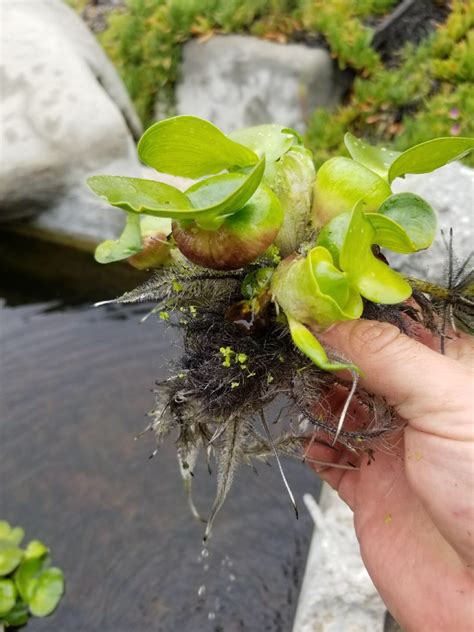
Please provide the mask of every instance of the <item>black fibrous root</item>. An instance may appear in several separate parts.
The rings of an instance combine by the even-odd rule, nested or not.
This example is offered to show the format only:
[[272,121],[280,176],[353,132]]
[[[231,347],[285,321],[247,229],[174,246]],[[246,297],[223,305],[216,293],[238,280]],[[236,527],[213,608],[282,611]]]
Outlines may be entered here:
[[[184,352],[169,378],[157,384],[155,390],[156,405],[149,413],[151,420],[148,428],[154,432],[158,446],[171,432],[176,436],[177,454],[191,511],[197,519],[204,520],[192,500],[191,488],[194,468],[199,453],[204,453],[210,470],[214,462],[217,475],[217,494],[207,522],[205,538],[209,535],[215,517],[226,497],[239,464],[251,464],[253,459],[266,460],[275,454],[303,459],[309,436],[315,430],[327,437],[329,443],[337,441],[354,453],[371,452],[387,433],[399,430],[403,423],[382,398],[372,395],[359,386],[353,389],[353,402],[363,409],[365,421],[354,428],[351,406],[344,407],[347,423],[341,424],[341,414],[331,409],[331,393],[336,389],[349,395],[351,386],[337,375],[320,370],[295,348],[285,322],[276,312],[273,304],[265,302],[265,318],[260,319],[260,326],[249,334],[229,318],[229,308],[242,301],[241,284],[248,270],[226,273],[215,272],[192,266],[183,265],[178,268],[164,268],[145,284],[117,300],[123,303],[156,302],[152,312],[183,332]],[[392,323],[409,336],[416,322],[439,334],[441,330],[438,301],[424,288],[415,287],[411,304],[384,306],[367,302],[363,317]],[[284,481],[296,511],[293,495],[283,474]],[[274,407],[282,411],[275,419]],[[337,464],[350,469],[352,464]]]

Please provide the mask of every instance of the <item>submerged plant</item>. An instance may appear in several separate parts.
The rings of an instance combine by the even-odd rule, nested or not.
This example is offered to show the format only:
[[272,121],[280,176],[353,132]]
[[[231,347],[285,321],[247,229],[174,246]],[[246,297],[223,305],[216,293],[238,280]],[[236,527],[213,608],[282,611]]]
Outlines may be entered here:
[[[435,331],[440,327],[433,302],[451,300],[453,315],[461,302],[465,310],[473,307],[471,289],[456,294],[449,288],[430,289],[392,269],[381,250],[407,254],[429,248],[436,234],[436,213],[426,201],[411,193],[392,194],[392,180],[410,173],[428,173],[474,149],[474,139],[454,137],[434,139],[401,153],[373,147],[347,133],[345,141],[351,158],[337,157],[326,162],[316,174],[310,156],[296,131],[276,125],[264,125],[225,135],[210,123],[191,116],[179,116],[156,123],[143,136],[138,146],[139,158],[158,171],[197,180],[185,192],[157,181],[99,175],[88,179],[91,190],[128,214],[125,228],[118,241],[101,243],[95,254],[100,263],[128,258],[159,270],[145,285],[121,297],[117,302],[156,301],[153,312],[184,330],[185,352],[174,376],[159,386],[151,424],[159,443],[172,428],[178,429],[178,454],[187,490],[192,486],[190,476],[200,448],[217,459],[218,491],[207,532],[228,491],[237,462],[279,454],[300,455],[304,434],[299,422],[308,421],[354,449],[366,449],[371,440],[398,425],[388,406],[357,387],[357,368],[323,347],[316,336],[336,322],[366,317],[393,322],[409,334],[411,323],[421,320]],[[343,428],[347,405],[338,419],[322,405],[329,388],[343,383],[335,372],[346,367],[355,377],[348,397],[356,396],[369,411],[367,426],[354,433]],[[265,416],[265,405],[281,392],[289,398],[288,425],[280,437],[272,438]],[[149,237],[158,243],[157,257],[150,256]]]
[[55,567],[51,568],[49,550],[40,540],[33,540],[29,542],[25,549],[20,548],[24,535],[23,529],[19,527],[11,527],[7,521],[0,521],[0,630],[11,627],[17,628],[26,624],[31,616],[45,617],[51,614],[57,607],[64,591],[64,580],[62,571]]

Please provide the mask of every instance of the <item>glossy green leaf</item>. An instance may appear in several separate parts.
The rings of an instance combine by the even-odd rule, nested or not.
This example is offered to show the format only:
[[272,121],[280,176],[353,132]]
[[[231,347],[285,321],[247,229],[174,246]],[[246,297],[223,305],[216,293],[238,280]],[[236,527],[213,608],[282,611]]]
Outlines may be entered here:
[[24,530],[20,527],[13,527],[6,521],[1,520],[0,523],[0,540],[7,541],[16,546],[19,546],[22,541],[24,537]]
[[98,263],[105,264],[114,262],[125,259],[141,251],[142,241],[140,227],[140,216],[132,213],[127,213],[127,219],[125,227],[120,237],[116,240],[107,240],[98,245],[95,251],[95,258]]
[[23,602],[17,601],[12,609],[7,613],[9,614],[3,616],[3,621],[7,626],[16,628],[22,626],[26,624],[29,618],[29,611],[27,606]]
[[325,248],[315,247],[304,257],[288,258],[279,265],[274,274],[271,281],[271,289],[274,297],[287,316],[292,318],[296,321],[323,329],[336,322],[358,318],[361,316],[363,307],[359,293],[350,286],[348,277],[334,266],[331,255]]
[[317,366],[322,369],[328,371],[335,371],[347,369],[358,371],[357,367],[349,363],[331,362],[321,344],[305,325],[289,317],[288,322],[291,335],[295,346]]
[[275,124],[267,124],[238,130],[229,134],[229,138],[247,147],[260,156],[265,155],[267,163],[275,162],[282,156],[294,145],[299,143],[299,139],[296,132],[288,128]]
[[241,209],[250,199],[256,191],[262,180],[265,168],[265,160],[264,158],[247,174],[231,173],[214,176],[198,182],[185,191],[193,206],[194,210],[181,214],[179,219],[195,219],[196,223],[206,229],[217,229],[222,222],[219,218],[233,214]]
[[49,550],[44,543],[38,540],[31,540],[28,544],[24,552],[24,556],[25,560],[39,558],[44,558],[48,554]]
[[40,557],[36,557],[23,561],[16,571],[14,577],[15,584],[22,599],[28,604],[36,588],[37,583],[46,561]]
[[356,161],[377,174],[382,178],[386,178],[391,165],[397,157],[401,155],[399,152],[389,150],[384,147],[375,147],[357,138],[348,132],[344,137],[344,142],[352,158]]
[[218,217],[232,214],[239,210],[251,197],[261,182],[265,168],[265,160],[263,157],[248,174],[238,173],[227,173],[202,180],[196,183],[183,193],[171,186],[153,181],[113,176],[96,176],[88,179],[88,183],[92,190],[113,205],[128,211],[155,216],[183,220],[194,220],[206,227],[213,227],[213,220]]
[[64,577],[62,571],[58,568],[53,567],[45,570],[40,574],[32,596],[29,602],[29,608],[32,614],[39,617],[44,617],[49,615],[55,610],[59,603],[64,592]]
[[267,289],[269,285],[273,272],[273,268],[264,267],[266,268],[258,268],[247,274],[244,278],[241,285],[241,291],[243,296],[248,299],[254,298],[259,296],[263,290]]
[[161,172],[196,179],[204,176],[216,174],[226,169],[237,167],[245,167],[253,165],[258,162],[258,158],[254,152],[226,136],[215,126],[209,122],[194,116],[176,116],[159,122],[151,126],[143,135],[138,145],[138,152],[140,159],[148,165]]
[[324,163],[317,172],[313,208],[313,219],[315,227],[322,227],[334,217],[342,213],[350,212],[359,200],[364,200],[364,212],[375,212],[384,200],[392,194],[390,187],[384,179],[366,167],[351,159],[343,157],[334,157]]
[[316,242],[316,245],[323,247],[329,251],[333,259],[335,265],[339,267],[339,260],[340,254],[346,235],[348,226],[351,219],[351,212],[346,212],[336,216],[319,231]]
[[375,230],[361,209],[362,204],[359,204],[354,208],[340,255],[340,266],[348,275],[353,286],[367,299],[375,303],[388,304],[394,304],[406,300],[411,294],[411,287],[400,274],[393,270],[382,261],[376,258],[372,252],[372,246],[375,236]]
[[374,243],[396,252],[408,254],[428,248],[432,243],[436,235],[437,223],[436,213],[430,205],[420,197],[412,193],[400,193],[392,196],[383,202],[377,213],[365,215],[375,230]]
[[146,213],[152,215],[164,217],[173,217],[173,213],[178,216],[181,212],[191,208],[191,204],[186,195],[174,187],[170,185],[152,180],[115,176],[92,176],[87,181],[88,185],[94,193],[112,205],[134,213]]
[[12,572],[20,563],[23,557],[23,551],[13,544],[6,540],[0,540],[0,577],[5,576]]
[[[2,617],[10,612],[15,605],[17,592],[13,581],[9,579],[0,579],[0,617]],[[1,621],[0,624],[1,627]]]
[[430,140],[412,147],[401,154],[391,165],[388,175],[389,182],[391,182],[397,177],[401,177],[407,174],[413,174],[428,173],[437,169],[452,161],[460,159],[474,149],[474,138],[456,137],[445,137]]

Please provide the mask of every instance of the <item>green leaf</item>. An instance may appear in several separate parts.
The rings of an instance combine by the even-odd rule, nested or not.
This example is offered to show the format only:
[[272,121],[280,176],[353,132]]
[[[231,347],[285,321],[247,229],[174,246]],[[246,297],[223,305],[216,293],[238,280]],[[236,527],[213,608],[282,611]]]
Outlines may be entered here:
[[339,257],[346,235],[348,226],[350,222],[351,216],[351,212],[347,212],[337,215],[321,229],[317,236],[316,245],[323,247],[329,251],[333,259],[335,265],[339,267]]
[[20,527],[13,527],[6,521],[0,521],[0,540],[5,540],[18,547],[22,541],[24,537],[24,530]]
[[95,258],[98,263],[105,264],[125,259],[139,252],[142,247],[142,241],[140,227],[140,216],[132,213],[128,213],[125,227],[118,240],[107,240],[98,245],[95,251]]
[[312,212],[315,226],[322,227],[334,217],[342,213],[350,212],[359,200],[363,200],[365,212],[376,212],[380,205],[392,192],[387,182],[378,175],[366,167],[351,159],[343,157],[334,157],[325,162],[320,168],[316,175],[315,194]]
[[357,138],[349,132],[344,135],[344,142],[352,158],[359,163],[376,173],[381,177],[386,178],[391,165],[397,157],[401,155],[400,152],[392,151],[388,150],[384,147],[381,148],[372,146]]
[[298,322],[319,327],[324,329],[336,322],[360,318],[363,308],[362,300],[358,292],[350,286],[348,276],[335,267],[330,253],[323,247],[317,246],[312,249],[306,257],[287,258],[280,263],[271,279],[271,291],[276,300],[287,316]]
[[0,618],[7,614],[11,611],[15,604],[17,591],[14,584],[12,580],[8,579],[0,579]]
[[52,567],[43,571],[40,575],[33,594],[29,603],[29,608],[32,614],[39,617],[44,617],[50,615],[57,607],[64,592],[64,577],[62,571],[58,568]]
[[3,621],[7,626],[14,627],[20,627],[26,624],[29,618],[29,611],[27,606],[21,601],[17,601],[12,609],[3,617]]
[[199,181],[186,190],[186,194],[195,208],[191,211],[181,214],[180,219],[194,219],[202,228],[217,229],[222,222],[217,219],[233,214],[241,209],[254,194],[262,180],[265,168],[265,158],[261,159],[258,163],[248,174],[232,173],[215,176]]
[[348,275],[353,286],[367,299],[375,303],[388,304],[394,304],[406,300],[411,294],[411,287],[403,277],[383,262],[375,257],[371,247],[374,242],[375,231],[370,222],[362,211],[360,203],[354,208],[340,255],[340,266]]
[[38,540],[31,540],[28,544],[24,552],[24,556],[26,560],[31,559],[38,558],[42,558],[48,554],[49,550],[44,543]]
[[7,575],[13,571],[20,563],[23,557],[23,551],[6,540],[0,540],[0,577]]
[[196,179],[208,175],[216,174],[223,170],[236,167],[245,167],[253,165],[258,162],[258,158],[254,152],[224,135],[219,129],[209,122],[194,116],[176,116],[159,122],[151,126],[142,136],[138,145],[138,152],[140,159],[148,165],[161,172]]
[[113,205],[128,211],[155,216],[183,220],[195,220],[205,228],[218,228],[219,222],[214,226],[213,221],[218,217],[232,214],[241,209],[257,189],[262,179],[265,168],[265,161],[263,157],[248,174],[238,173],[228,173],[208,178],[197,182],[184,193],[168,185],[154,181],[114,176],[96,176],[89,178],[88,183],[92,190]]
[[38,579],[45,564],[45,559],[38,557],[36,557],[23,561],[15,573],[14,580],[19,593],[24,601],[29,604],[31,598],[37,585]]
[[112,205],[123,209],[128,212],[139,213],[146,213],[160,217],[173,217],[172,213],[167,215],[168,210],[178,215],[183,211],[190,208],[191,204],[186,195],[174,187],[170,185],[152,180],[115,176],[92,176],[87,181],[88,185],[94,193]]
[[452,161],[460,159],[474,149],[474,138],[456,137],[445,137],[431,140],[425,142],[414,146],[402,153],[391,165],[388,175],[389,182],[391,182],[397,177],[401,177],[407,174],[413,174],[428,173],[437,169]]
[[374,243],[396,252],[407,254],[428,248],[432,243],[436,235],[437,223],[436,213],[430,205],[420,197],[412,193],[407,192],[393,195],[383,202],[377,213],[365,214],[375,231]]
[[331,362],[321,344],[305,325],[288,316],[288,323],[293,341],[296,347],[312,361],[315,365],[324,370],[329,371],[336,371],[346,369],[358,371],[357,367],[349,363],[345,363]]
[[242,129],[233,132],[229,134],[229,138],[247,147],[260,156],[265,155],[267,163],[276,161],[291,148],[294,144],[299,142],[298,136],[295,131],[276,124],[268,124]]

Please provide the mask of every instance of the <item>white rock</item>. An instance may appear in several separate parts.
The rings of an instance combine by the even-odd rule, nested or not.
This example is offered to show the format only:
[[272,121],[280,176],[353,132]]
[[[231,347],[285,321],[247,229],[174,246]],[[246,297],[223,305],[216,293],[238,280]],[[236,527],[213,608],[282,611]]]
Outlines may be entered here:
[[33,220],[46,230],[55,230],[59,227],[96,239],[114,231],[124,222],[120,214],[111,209],[100,215],[97,211],[97,202],[84,185],[87,175],[95,173],[138,175],[140,171],[133,138],[140,134],[141,126],[124,87],[111,64],[91,33],[74,12],[59,0],[0,0],[2,26],[0,75],[2,84],[2,99],[0,105],[0,118],[2,158],[0,168],[0,220],[29,216],[42,209],[50,209]]
[[176,90],[177,110],[180,114],[193,114],[210,120],[225,131],[258,124],[275,122],[303,131],[307,117],[315,107],[329,107],[338,103],[342,93],[347,87],[348,76],[338,71],[328,52],[319,48],[311,48],[301,44],[279,44],[261,40],[254,37],[238,35],[215,36],[205,43],[193,40],[184,45],[181,79]]
[[305,495],[304,500],[315,523],[315,527],[294,623],[293,632],[382,632],[384,628],[385,607],[363,564],[353,524],[353,515],[350,509],[328,485],[324,482],[319,504],[309,495]]
[[448,259],[446,247],[441,232],[449,239],[449,229],[453,227],[453,245],[457,258],[461,262],[472,252],[474,240],[474,170],[458,162],[453,162],[430,174],[409,175],[402,179],[396,179],[392,187],[394,192],[408,191],[418,194],[429,202],[438,213],[439,221],[438,235],[433,245],[429,250],[408,256],[389,254],[389,260],[397,269],[411,275],[437,282],[443,280]]

